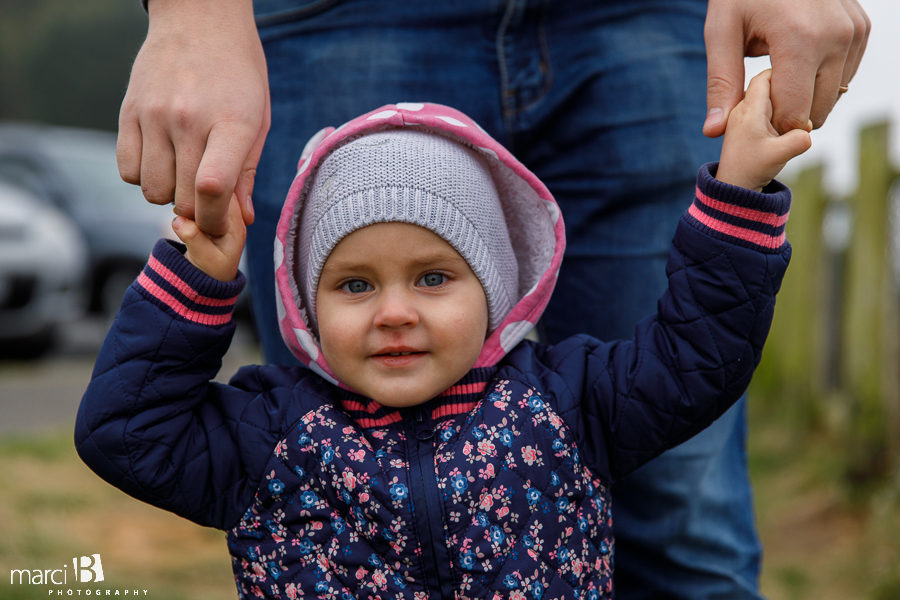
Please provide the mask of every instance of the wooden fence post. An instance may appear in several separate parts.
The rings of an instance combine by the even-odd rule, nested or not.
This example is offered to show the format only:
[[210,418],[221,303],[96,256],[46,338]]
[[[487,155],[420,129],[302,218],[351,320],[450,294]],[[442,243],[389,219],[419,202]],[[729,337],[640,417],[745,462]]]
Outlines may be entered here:
[[821,420],[822,399],[826,392],[825,366],[827,361],[827,351],[824,316],[827,303],[823,301],[827,294],[822,226],[828,200],[823,183],[823,166],[817,165],[799,172],[790,185],[793,199],[790,217],[786,227],[792,250],[791,263],[776,302],[774,320],[758,375],[759,381],[754,382],[754,398],[763,403],[768,402],[784,411],[794,427],[809,427]]
[[895,430],[896,407],[899,402],[898,370],[900,363],[897,353],[898,327],[898,304],[891,266],[891,241],[889,237],[890,188],[897,175],[889,160],[889,124],[877,123],[861,129],[859,141],[859,187],[850,199],[853,218],[851,242],[847,252],[841,360],[842,370],[842,388],[849,405],[849,474],[854,480],[867,481],[884,476],[890,467],[890,432]]

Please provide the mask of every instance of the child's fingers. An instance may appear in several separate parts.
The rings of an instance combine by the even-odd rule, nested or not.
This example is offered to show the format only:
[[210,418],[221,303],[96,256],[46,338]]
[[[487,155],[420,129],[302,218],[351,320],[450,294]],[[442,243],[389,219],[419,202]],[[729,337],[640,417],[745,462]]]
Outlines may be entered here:
[[225,235],[215,239],[215,244],[220,251],[227,254],[241,253],[246,239],[245,211],[237,197],[234,194],[231,199],[227,215],[227,229]]
[[226,229],[223,235],[214,237],[201,230],[194,220],[178,216],[173,222],[173,230],[187,247],[186,256],[189,261],[212,277],[224,281],[230,281],[235,277],[246,237],[246,230],[242,208],[236,196],[232,195],[226,217]]
[[193,220],[180,216],[176,216],[172,223],[172,227],[177,236],[189,249],[198,244],[202,244],[204,240],[207,240],[207,236],[201,232],[199,228]]
[[773,113],[773,108],[770,96],[771,90],[771,80],[772,70],[768,69],[753,77],[748,85],[745,95],[745,102],[754,109],[762,112],[766,115],[767,119],[771,120]]
[[812,143],[810,133],[802,129],[794,129],[772,140],[775,150],[775,158],[781,163],[785,163],[809,149]]

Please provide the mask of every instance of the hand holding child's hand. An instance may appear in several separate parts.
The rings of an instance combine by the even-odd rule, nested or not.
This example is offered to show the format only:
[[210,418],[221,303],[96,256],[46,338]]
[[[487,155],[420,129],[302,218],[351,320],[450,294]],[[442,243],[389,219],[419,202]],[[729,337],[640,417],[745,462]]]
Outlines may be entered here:
[[752,79],[742,101],[733,109],[728,118],[719,166],[716,175],[717,180],[734,185],[759,191],[775,178],[789,160],[806,151],[811,145],[809,130],[795,129],[780,135],[772,125],[773,107],[770,97],[771,69],[759,74]]
[[223,281],[231,281],[236,277],[239,263],[246,239],[246,226],[243,219],[240,204],[233,194],[228,208],[226,233],[220,236],[214,236],[204,233],[193,220],[179,216],[174,219],[173,228],[176,234],[187,247],[186,256],[191,263],[211,277]]

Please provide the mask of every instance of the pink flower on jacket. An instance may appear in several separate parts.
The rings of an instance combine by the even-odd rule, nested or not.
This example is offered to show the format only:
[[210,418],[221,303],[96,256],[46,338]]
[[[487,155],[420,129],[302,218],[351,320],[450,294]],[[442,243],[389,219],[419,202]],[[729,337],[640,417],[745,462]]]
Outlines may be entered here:
[[496,448],[494,444],[488,439],[484,439],[478,442],[478,451],[481,455],[486,456],[494,456]]
[[521,451],[524,462],[529,466],[533,466],[538,459],[540,452],[531,446],[524,446]]

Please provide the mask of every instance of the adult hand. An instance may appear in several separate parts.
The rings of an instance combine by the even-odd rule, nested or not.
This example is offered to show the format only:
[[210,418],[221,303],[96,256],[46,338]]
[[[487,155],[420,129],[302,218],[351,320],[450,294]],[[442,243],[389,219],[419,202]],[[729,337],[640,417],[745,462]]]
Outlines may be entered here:
[[855,74],[864,52],[871,25],[869,18],[856,0],[709,0],[705,31],[708,66],[707,118],[702,130],[707,136],[716,137],[723,133],[730,111],[742,97],[744,82],[744,56],[770,55],[772,70],[771,94],[774,108],[773,124],[780,133],[805,127],[809,120],[815,129],[821,126],[841,94],[840,86],[846,86]]
[[244,223],[253,223],[252,192],[254,174],[271,119],[265,59],[253,18],[251,0],[149,0],[149,24],[147,37],[134,63],[120,114],[117,156],[120,175],[126,181],[140,185],[147,200],[157,204],[175,203],[175,213],[193,220],[206,233],[217,236],[226,233],[228,206],[233,193],[238,197]]

